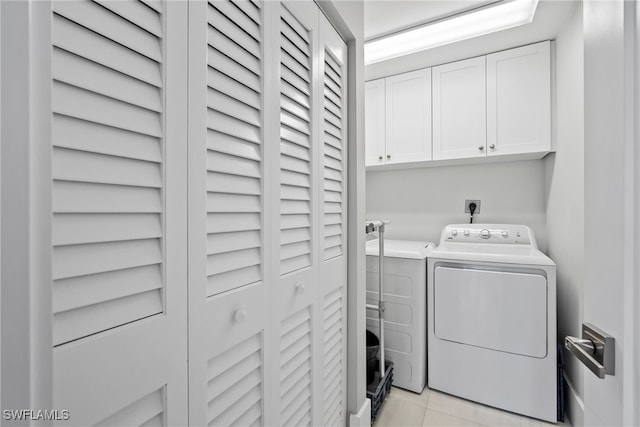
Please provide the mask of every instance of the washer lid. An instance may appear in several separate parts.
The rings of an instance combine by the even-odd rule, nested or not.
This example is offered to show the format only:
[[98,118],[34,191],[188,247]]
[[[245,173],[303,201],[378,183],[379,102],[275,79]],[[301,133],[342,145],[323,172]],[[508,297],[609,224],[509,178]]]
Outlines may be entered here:
[[[386,257],[390,257],[410,259],[423,259],[429,256],[429,255],[434,248],[434,244],[430,242],[420,241],[396,240],[386,239],[384,241],[384,253]],[[379,239],[366,241],[366,255],[379,256]]]
[[487,262],[528,265],[547,266],[555,266],[555,263],[547,256],[539,250],[530,246],[526,246],[505,244],[501,245],[460,243],[452,243],[448,242],[440,245],[429,255],[429,258],[434,259]]

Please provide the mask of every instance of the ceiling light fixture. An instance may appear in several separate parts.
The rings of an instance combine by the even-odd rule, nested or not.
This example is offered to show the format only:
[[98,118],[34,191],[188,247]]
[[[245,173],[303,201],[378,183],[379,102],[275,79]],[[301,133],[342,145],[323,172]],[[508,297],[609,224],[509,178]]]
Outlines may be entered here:
[[440,46],[504,30],[532,22],[539,0],[512,0],[499,3],[493,6],[476,10],[467,14],[459,15],[399,33],[365,43],[364,51],[365,57],[365,65],[386,60]]

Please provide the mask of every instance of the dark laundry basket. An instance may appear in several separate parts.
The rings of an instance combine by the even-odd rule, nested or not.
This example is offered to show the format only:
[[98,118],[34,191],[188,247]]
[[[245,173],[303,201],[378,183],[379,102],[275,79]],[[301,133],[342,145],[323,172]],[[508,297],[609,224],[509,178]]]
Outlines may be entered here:
[[374,381],[377,368],[376,366],[378,362],[377,356],[379,351],[379,338],[372,332],[366,329],[366,338],[367,376],[367,385],[370,385]]

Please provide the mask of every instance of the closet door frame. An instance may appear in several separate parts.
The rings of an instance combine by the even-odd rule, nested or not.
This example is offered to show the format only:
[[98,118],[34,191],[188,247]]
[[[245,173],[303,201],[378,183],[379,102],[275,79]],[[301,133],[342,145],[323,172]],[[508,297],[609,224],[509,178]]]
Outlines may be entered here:
[[53,404],[52,323],[51,180],[51,82],[49,72],[32,72],[32,70],[49,70],[51,62],[50,38],[51,30],[51,5],[47,2],[0,2],[2,71],[0,88],[2,104],[0,109],[2,116],[0,199],[2,240],[1,259],[2,286],[0,291],[2,332],[0,345],[2,358],[0,402],[3,409],[38,408],[51,408]]

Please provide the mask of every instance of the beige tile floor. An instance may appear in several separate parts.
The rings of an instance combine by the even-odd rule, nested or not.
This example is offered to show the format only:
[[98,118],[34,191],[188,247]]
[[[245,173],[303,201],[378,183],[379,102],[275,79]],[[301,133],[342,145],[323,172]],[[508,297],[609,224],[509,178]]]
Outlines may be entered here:
[[455,427],[461,426],[478,427],[546,427],[557,426],[570,427],[569,422],[553,424],[522,416],[465,400],[450,395],[426,388],[422,394],[417,394],[393,387],[384,404],[375,422],[372,427],[434,427],[438,426]]

